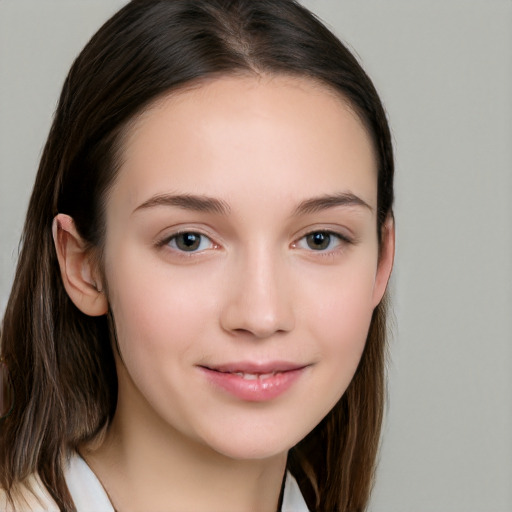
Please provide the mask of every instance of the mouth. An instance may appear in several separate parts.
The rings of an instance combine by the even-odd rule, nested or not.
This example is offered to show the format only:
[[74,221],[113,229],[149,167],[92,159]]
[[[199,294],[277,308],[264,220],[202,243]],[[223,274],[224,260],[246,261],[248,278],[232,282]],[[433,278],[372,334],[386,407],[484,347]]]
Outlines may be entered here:
[[222,365],[198,367],[214,387],[244,401],[260,402],[272,400],[285,393],[305,372],[309,365],[303,365],[286,362],[275,362],[259,364],[245,362]]

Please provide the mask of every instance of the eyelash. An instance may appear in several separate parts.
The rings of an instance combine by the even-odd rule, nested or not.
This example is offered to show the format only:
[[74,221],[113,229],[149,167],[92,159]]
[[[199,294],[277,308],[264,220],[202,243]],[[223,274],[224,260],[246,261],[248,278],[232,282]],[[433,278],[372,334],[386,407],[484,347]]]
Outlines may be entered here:
[[[345,235],[335,231],[326,229],[317,229],[309,232],[300,237],[297,241],[292,243],[292,248],[299,248],[318,255],[325,256],[331,256],[340,250],[339,246],[348,245],[352,245],[356,242]],[[198,253],[201,253],[209,249],[218,247],[208,235],[197,231],[189,230],[183,230],[163,238],[155,243],[158,248],[166,246],[183,256],[188,257]],[[179,237],[184,235],[189,235],[199,237],[199,243],[198,248],[189,251],[181,249],[177,246],[176,241]],[[315,235],[323,235],[328,237],[328,246],[325,248],[315,249],[308,245],[308,238]],[[201,246],[205,240],[209,242],[210,247],[201,249]],[[300,245],[303,241],[309,247],[301,247]],[[336,243],[335,247],[330,247],[334,239]],[[174,241],[174,247],[172,244]]]
[[167,236],[157,242],[156,245],[159,248],[166,246],[168,246],[176,252],[186,256],[205,251],[206,249],[193,250],[189,251],[183,250],[176,246],[174,247],[171,245],[174,240],[175,246],[176,244],[176,240],[181,236],[186,235],[190,235],[195,236],[200,238],[199,248],[204,240],[209,241],[212,249],[218,246],[212,241],[210,237],[200,232],[191,230],[183,230],[168,236]]
[[[323,235],[329,238],[328,248],[320,249],[314,249],[311,247],[302,247],[307,251],[322,256],[332,256],[341,249],[345,245],[351,245],[355,243],[352,239],[341,233],[327,229],[319,229],[308,232],[292,244],[294,247],[300,248],[299,245],[303,240],[306,245],[308,242],[307,238],[316,235]],[[329,248],[333,241],[334,238],[336,241],[335,247]]]

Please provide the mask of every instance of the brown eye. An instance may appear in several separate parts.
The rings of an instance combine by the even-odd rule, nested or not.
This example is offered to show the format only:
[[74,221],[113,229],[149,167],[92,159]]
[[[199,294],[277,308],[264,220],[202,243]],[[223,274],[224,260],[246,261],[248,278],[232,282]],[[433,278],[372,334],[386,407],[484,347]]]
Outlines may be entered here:
[[314,231],[304,236],[294,245],[299,248],[311,251],[320,252],[326,252],[333,251],[341,245],[345,243],[348,244],[352,243],[348,238],[341,234],[329,231]]
[[213,244],[209,238],[199,233],[193,232],[184,232],[175,235],[169,239],[168,245],[172,248],[184,252],[196,252],[207,249],[212,248]]
[[319,231],[320,232],[316,232],[306,235],[306,242],[308,247],[313,250],[318,250],[318,251],[327,249],[330,246],[333,235],[327,232],[323,232]]

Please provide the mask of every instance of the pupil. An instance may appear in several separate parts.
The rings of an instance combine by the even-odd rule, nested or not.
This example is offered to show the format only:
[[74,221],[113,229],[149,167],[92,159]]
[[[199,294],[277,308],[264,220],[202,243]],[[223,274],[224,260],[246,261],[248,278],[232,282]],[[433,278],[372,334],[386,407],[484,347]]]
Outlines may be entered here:
[[330,242],[330,236],[328,233],[319,232],[307,235],[307,241],[308,245],[311,249],[318,250],[324,249],[328,247]]
[[200,243],[200,238],[197,234],[191,233],[184,233],[178,237],[177,244],[180,249],[187,251],[193,250],[197,249]]

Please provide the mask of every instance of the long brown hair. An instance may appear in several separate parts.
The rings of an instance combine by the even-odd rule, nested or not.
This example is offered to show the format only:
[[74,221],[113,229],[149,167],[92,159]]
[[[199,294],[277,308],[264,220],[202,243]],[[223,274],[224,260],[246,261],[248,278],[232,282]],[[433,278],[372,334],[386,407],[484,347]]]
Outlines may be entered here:
[[[309,77],[337,91],[360,116],[374,144],[378,168],[378,236],[393,210],[393,158],[390,134],[385,113],[371,81],[345,46],[313,15],[294,0],[133,0],[103,25],[75,61],[66,80],[40,164],[25,223],[18,266],[1,331],[1,354],[8,363],[16,401],[11,414],[0,423],[0,486],[10,492],[16,484],[36,472],[62,512],[75,510],[64,477],[65,454],[94,438],[111,420],[116,409],[117,383],[108,317],[87,317],[74,306],[63,288],[51,233],[52,221],[57,212],[73,216],[78,231],[90,246],[101,249],[104,242],[104,212],[109,190],[117,174],[123,134],[128,124],[158,97],[198,80],[232,73],[283,74]],[[363,356],[350,387],[327,417],[289,453],[288,467],[297,478],[311,511],[364,511],[371,490],[384,404],[386,328],[385,300],[374,311]]]

